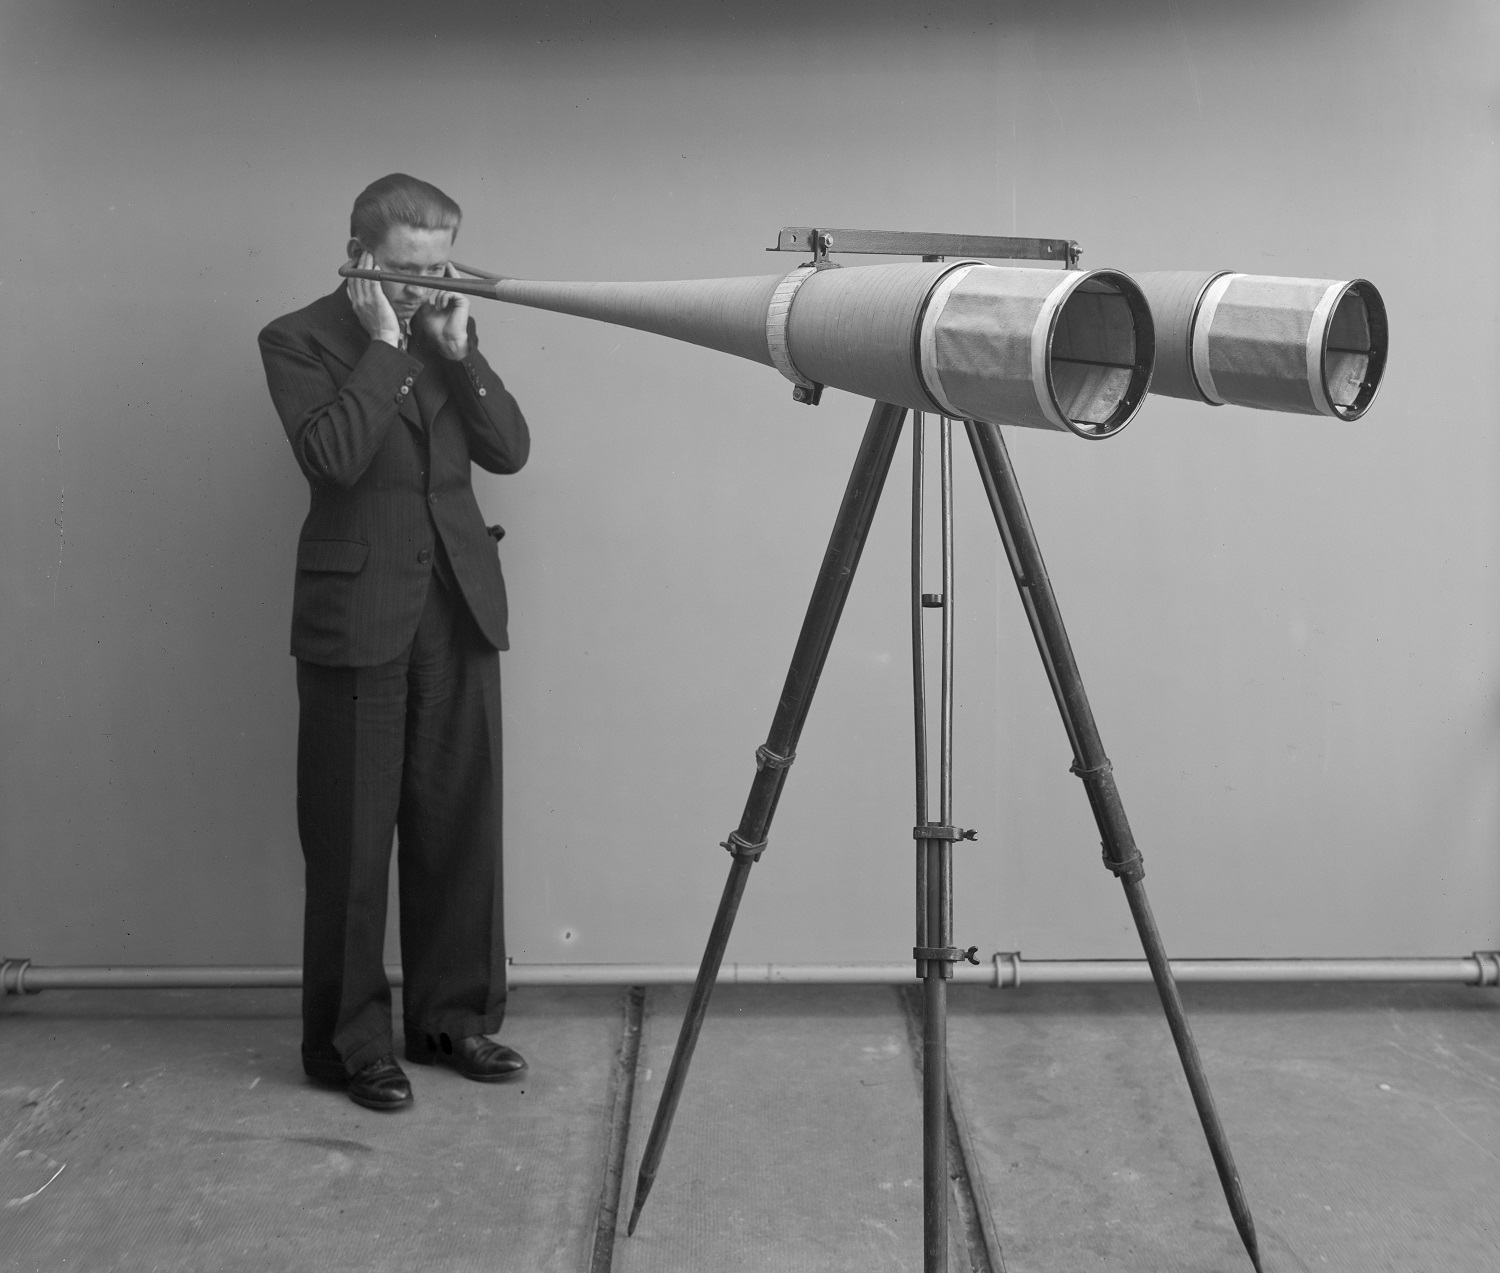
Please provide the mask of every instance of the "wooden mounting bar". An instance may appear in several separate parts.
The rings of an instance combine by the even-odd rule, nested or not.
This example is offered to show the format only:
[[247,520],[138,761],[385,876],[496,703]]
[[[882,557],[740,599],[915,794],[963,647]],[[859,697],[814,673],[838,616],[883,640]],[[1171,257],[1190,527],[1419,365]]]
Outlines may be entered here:
[[817,252],[821,238],[826,252],[943,257],[974,257],[988,259],[1053,261],[1070,267],[1076,264],[1081,249],[1073,240],[810,227],[784,227],[779,233],[776,246],[766,250],[784,252]]

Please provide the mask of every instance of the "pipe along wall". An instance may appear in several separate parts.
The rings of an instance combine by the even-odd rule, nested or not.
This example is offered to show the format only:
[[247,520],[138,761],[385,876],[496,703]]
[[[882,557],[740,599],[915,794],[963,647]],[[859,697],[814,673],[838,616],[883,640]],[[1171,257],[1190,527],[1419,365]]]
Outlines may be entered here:
[[[1240,983],[1338,982],[1343,983],[1446,983],[1488,988],[1500,987],[1500,951],[1478,951],[1467,957],[1332,959],[1172,959],[1173,978],[1183,982]],[[298,988],[302,984],[299,966],[147,966],[45,967],[21,958],[0,961],[0,987],[7,995],[36,994],[48,989]],[[1152,975],[1145,960],[1026,960],[1017,952],[997,952],[981,965],[955,964],[954,982],[1012,989],[1025,985],[1149,983]],[[696,979],[697,965],[637,964],[510,964],[506,970],[509,986],[552,986],[689,985]],[[721,966],[717,984],[813,984],[916,985],[912,962],[884,964],[806,964],[728,963]],[[392,986],[402,985],[402,970],[393,964],[385,970]]]

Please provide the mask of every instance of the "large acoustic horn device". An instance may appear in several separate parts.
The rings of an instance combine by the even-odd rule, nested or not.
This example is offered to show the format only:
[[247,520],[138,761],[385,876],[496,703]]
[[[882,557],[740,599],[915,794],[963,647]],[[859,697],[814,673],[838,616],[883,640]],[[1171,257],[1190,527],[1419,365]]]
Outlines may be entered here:
[[1157,330],[1157,362],[1150,392],[1220,405],[1227,404],[1356,420],[1370,408],[1381,382],[1387,359],[1388,329],[1385,306],[1377,289],[1365,279],[1342,281],[1198,271],[1141,273],[1135,277],[1149,300]]
[[[918,411],[991,422],[1067,431],[1084,438],[1107,438],[1122,429],[1138,411],[1150,382],[1154,352],[1153,320],[1145,295],[1131,278],[1117,271],[1001,267],[963,260],[843,267],[811,263],[783,275],[660,282],[540,282],[493,276],[442,279],[440,288],[598,320],[660,334],[772,366],[794,383],[797,400],[816,404],[824,385]],[[344,266],[344,276],[412,282],[405,276]]]

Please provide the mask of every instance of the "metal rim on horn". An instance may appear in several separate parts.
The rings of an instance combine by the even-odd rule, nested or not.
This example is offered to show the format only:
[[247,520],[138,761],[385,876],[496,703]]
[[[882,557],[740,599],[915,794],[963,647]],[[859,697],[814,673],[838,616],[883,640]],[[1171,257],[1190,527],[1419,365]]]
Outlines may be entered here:
[[[1076,276],[1050,297],[1041,317],[1047,321],[1043,341],[1033,341],[1033,357],[1043,364],[1045,386],[1053,409],[1066,428],[1076,436],[1090,440],[1101,440],[1119,433],[1136,415],[1148,391],[1155,358],[1155,327],[1149,304],[1142,289],[1127,275],[1116,270],[1101,269],[1090,271],[1069,271]],[[1054,374],[1055,361],[1072,361],[1055,354],[1055,340],[1058,324],[1069,303],[1077,294],[1080,287],[1089,282],[1101,282],[1112,286],[1125,302],[1133,321],[1134,360],[1128,364],[1110,364],[1131,372],[1130,380],[1119,401],[1103,422],[1076,421],[1063,407],[1058,395]]]
[[[1353,421],[1364,415],[1372,404],[1382,382],[1388,351],[1388,321],[1383,299],[1372,283],[1364,279],[1354,279],[1345,284],[1333,300],[1327,320],[1324,324],[1320,342],[1319,373],[1324,397],[1330,408],[1328,413],[1342,420]],[[1340,404],[1332,400],[1329,385],[1328,356],[1329,352],[1354,354],[1366,357],[1366,368],[1351,403]],[[1369,336],[1369,347],[1365,349],[1341,349],[1330,345],[1338,314],[1346,299],[1352,295],[1362,303]]]

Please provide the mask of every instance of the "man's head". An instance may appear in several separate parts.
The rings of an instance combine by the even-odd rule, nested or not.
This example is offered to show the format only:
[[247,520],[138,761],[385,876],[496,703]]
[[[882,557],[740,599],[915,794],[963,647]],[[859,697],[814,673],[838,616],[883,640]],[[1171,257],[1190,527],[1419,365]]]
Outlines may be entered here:
[[[435,186],[399,172],[376,180],[357,197],[351,216],[348,256],[354,260],[369,251],[378,270],[442,277],[462,217],[458,204]],[[398,317],[406,322],[430,296],[429,290],[388,282],[380,284]]]

